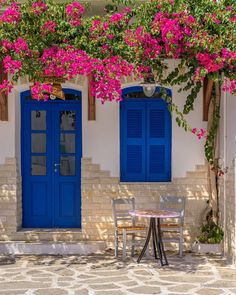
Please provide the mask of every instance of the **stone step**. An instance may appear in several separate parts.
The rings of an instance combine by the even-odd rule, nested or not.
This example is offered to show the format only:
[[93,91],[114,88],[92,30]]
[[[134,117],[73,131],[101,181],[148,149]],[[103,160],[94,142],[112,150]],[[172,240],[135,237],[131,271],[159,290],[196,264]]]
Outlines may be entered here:
[[83,171],[92,171],[96,172],[100,171],[100,165],[98,164],[86,164],[84,165],[83,163],[82,167]]
[[60,242],[66,242],[66,241],[70,242],[81,241],[84,239],[83,236],[81,229],[22,229],[18,231],[17,232],[14,240],[17,241],[21,241],[34,242],[38,241],[49,242],[55,242],[53,241]]
[[87,178],[106,178],[110,177],[110,172],[108,171],[82,171],[82,177]]
[[189,178],[187,177],[192,178],[201,178],[206,179],[208,176],[208,172],[206,171],[200,171],[196,170],[198,171],[190,171],[186,173],[186,177]]
[[15,165],[5,164],[4,165],[0,165],[0,171],[16,171],[16,166]]
[[197,171],[208,171],[208,169],[207,165],[201,164],[203,165],[197,165],[195,166]]
[[177,184],[194,185],[207,185],[208,183],[208,179],[206,178],[192,178],[194,179],[188,178],[177,178],[173,179],[173,184]]
[[16,165],[16,158],[6,158],[5,160],[5,164],[8,165]]
[[11,178],[12,177],[16,177],[17,176],[17,172],[13,170],[14,171],[2,170],[0,168],[0,178],[3,177]]
[[105,177],[100,179],[101,183],[110,184],[118,184],[119,182],[119,178],[115,177]]
[[12,184],[16,184],[17,181],[16,177],[1,176],[0,174],[0,187],[1,185]]
[[86,164],[92,164],[92,159],[90,158],[82,158],[81,161],[81,163]]
[[104,251],[106,248],[106,243],[103,241],[89,241],[71,242],[73,243],[65,242],[67,243],[59,242],[43,242],[27,243],[23,242],[0,242],[0,254],[27,255],[86,255],[98,252]]
[[85,184],[118,184],[119,182],[119,178],[115,177],[106,177],[102,178],[98,177],[90,177],[88,178],[82,178],[82,183]]

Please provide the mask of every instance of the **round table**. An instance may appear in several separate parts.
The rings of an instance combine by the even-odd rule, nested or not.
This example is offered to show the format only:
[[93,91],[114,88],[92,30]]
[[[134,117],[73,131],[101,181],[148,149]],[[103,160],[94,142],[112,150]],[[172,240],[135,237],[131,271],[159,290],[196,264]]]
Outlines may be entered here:
[[[144,209],[142,210],[131,210],[130,209],[129,214],[133,216],[137,216],[141,217],[150,218],[150,221],[147,235],[145,243],[143,248],[138,258],[137,262],[139,263],[143,257],[146,251],[152,236],[153,245],[153,248],[155,259],[160,259],[161,266],[168,265],[168,261],[166,255],[163,244],[162,239],[160,223],[160,219],[165,218],[175,218],[180,216],[180,213],[166,210],[160,210]],[[157,253],[157,251],[159,256],[158,258]]]

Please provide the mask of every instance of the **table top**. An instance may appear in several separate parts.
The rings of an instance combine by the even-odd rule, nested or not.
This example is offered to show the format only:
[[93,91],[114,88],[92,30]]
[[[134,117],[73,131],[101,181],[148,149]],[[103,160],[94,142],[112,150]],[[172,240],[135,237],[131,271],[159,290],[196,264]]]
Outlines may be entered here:
[[180,214],[179,212],[175,212],[166,210],[154,209],[142,209],[138,210],[131,210],[130,209],[129,214],[133,216],[137,216],[151,218],[175,218],[180,216]]

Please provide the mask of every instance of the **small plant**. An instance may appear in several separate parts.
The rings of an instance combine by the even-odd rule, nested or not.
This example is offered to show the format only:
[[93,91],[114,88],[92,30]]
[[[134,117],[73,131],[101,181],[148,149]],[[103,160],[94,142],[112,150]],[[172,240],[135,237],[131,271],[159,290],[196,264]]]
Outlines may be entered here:
[[211,207],[209,211],[209,201],[207,201],[208,207],[208,212],[206,215],[206,223],[201,226],[201,232],[199,236],[198,235],[197,240],[199,243],[208,244],[218,244],[223,240],[224,234],[224,233],[221,227],[214,221],[213,216],[213,212]]
[[201,230],[201,234],[197,237],[198,242],[203,243],[212,244],[216,244],[220,243],[223,239],[224,235],[222,228],[213,221],[210,222],[204,225],[202,225]]

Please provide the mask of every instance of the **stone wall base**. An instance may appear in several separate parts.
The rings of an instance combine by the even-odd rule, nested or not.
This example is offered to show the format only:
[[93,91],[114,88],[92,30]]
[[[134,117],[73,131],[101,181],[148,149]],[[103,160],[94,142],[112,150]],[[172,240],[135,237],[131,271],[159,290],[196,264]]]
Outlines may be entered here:
[[[83,158],[81,167],[82,171],[81,189],[82,195],[82,229],[21,229],[22,211],[21,183],[15,159],[7,159],[5,164],[0,166],[0,241],[15,241],[38,242],[48,241],[55,242],[94,241],[104,241],[108,245],[113,245],[114,237],[114,229],[111,202],[112,198],[123,198],[136,197],[136,208],[158,208],[159,204],[159,199],[161,195],[169,195],[182,196],[186,197],[186,207],[184,232],[185,240],[185,249],[190,249],[192,243],[199,232],[199,228],[202,222],[202,216],[209,196],[208,191],[208,174],[206,165],[197,165],[195,171],[187,172],[186,177],[175,179],[171,182],[167,183],[120,183],[118,178],[111,177],[109,171],[101,171],[99,164],[94,164],[90,158]],[[176,249],[176,244],[172,243],[167,246]],[[142,219],[141,223],[147,223],[149,220]]]

